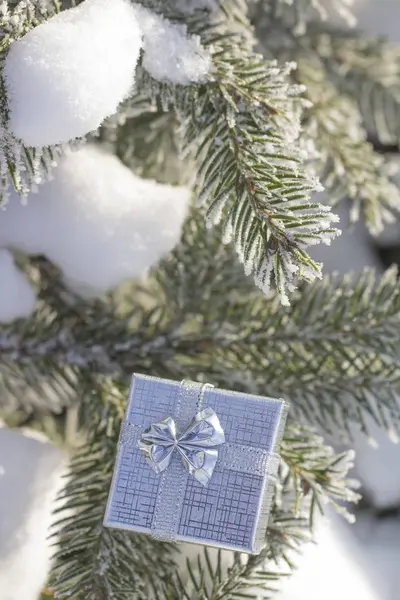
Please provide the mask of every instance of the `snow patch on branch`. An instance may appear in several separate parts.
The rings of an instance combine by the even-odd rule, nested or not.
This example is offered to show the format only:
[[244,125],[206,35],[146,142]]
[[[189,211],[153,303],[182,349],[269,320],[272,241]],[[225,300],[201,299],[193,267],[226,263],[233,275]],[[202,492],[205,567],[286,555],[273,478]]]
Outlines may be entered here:
[[144,42],[143,66],[156,80],[185,85],[192,83],[199,83],[205,80],[210,69],[211,61],[210,53],[201,45],[199,36],[187,34],[187,27],[182,24],[175,24],[138,5],[135,10],[143,33]]
[[82,295],[93,296],[106,292],[126,279],[142,277],[149,268],[171,250],[179,240],[182,224],[187,214],[190,196],[190,189],[165,185],[137,177],[114,156],[94,145],[88,145],[63,157],[54,173],[54,179],[40,186],[37,194],[29,197],[26,207],[22,205],[18,196],[14,194],[0,216],[0,245],[13,247],[30,254],[42,254],[61,268],[69,286]]
[[37,147],[62,143],[84,135],[98,128],[105,118],[115,113],[120,102],[129,95],[133,87],[135,70],[142,43],[142,34],[133,8],[128,0],[87,0],[77,7],[63,11],[30,31],[20,39],[12,44],[5,62],[4,75],[10,111],[8,129],[27,146]]
[[61,12],[42,23],[11,44],[3,70],[9,110],[7,127],[9,132],[27,146],[37,148],[64,143],[84,136],[99,127],[105,118],[115,114],[120,103],[129,96],[133,88],[137,62],[144,43],[143,66],[156,79],[182,85],[204,81],[211,65],[210,53],[201,45],[199,36],[188,35],[186,25],[175,24],[128,0],[86,0],[78,6]]
[[8,250],[0,248],[0,280],[1,284],[0,303],[0,323],[7,323],[13,321],[14,319],[27,317],[33,312],[36,300],[35,293],[23,273],[17,267],[14,262],[12,255]]

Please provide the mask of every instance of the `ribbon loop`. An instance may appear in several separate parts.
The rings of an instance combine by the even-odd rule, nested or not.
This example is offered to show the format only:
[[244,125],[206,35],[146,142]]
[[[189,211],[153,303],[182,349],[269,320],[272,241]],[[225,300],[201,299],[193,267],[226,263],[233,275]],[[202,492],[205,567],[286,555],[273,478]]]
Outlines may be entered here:
[[174,419],[168,417],[162,421],[151,425],[142,435],[139,441],[139,447],[150,465],[158,473],[162,473],[170,464],[174,451],[178,451],[187,470],[194,477],[203,485],[207,486],[213,472],[218,459],[218,451],[217,447],[225,442],[225,435],[217,415],[210,407],[199,412],[193,419],[185,431],[178,437]]

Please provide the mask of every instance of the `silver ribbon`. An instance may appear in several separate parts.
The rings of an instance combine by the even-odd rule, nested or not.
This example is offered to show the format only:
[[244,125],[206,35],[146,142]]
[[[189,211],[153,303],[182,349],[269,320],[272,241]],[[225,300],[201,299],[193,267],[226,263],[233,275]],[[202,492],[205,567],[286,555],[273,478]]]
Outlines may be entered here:
[[[229,470],[262,476],[267,472],[272,475],[277,471],[280,460],[280,456],[263,449],[247,446],[225,443],[218,452],[218,461],[222,470]],[[132,447],[139,447],[140,441],[146,429],[145,427],[128,422],[123,422],[121,427],[120,444]]]
[[[175,451],[171,457],[170,465],[161,475],[151,528],[153,537],[167,541],[174,541],[178,532],[180,518],[182,511],[187,482],[187,471],[182,468],[182,462]],[[209,384],[204,385],[194,382],[185,380],[181,382],[174,409],[174,419],[178,431],[182,431],[194,414],[200,411],[202,407],[204,392],[207,387],[214,387]]]
[[180,455],[183,463],[188,472],[198,480],[202,485],[207,486],[213,472],[218,459],[218,451],[217,447],[225,442],[225,435],[217,415],[210,407],[201,411],[194,417],[186,430],[178,437],[176,423],[172,417],[168,417],[162,421],[151,425],[142,435],[138,444],[146,459],[155,472],[159,474],[169,467],[174,452],[177,451]]

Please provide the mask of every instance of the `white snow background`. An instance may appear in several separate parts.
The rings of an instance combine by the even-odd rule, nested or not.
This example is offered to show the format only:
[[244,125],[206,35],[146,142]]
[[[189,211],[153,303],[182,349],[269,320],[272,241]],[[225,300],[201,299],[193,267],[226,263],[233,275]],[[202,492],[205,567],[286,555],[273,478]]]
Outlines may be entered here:
[[[65,467],[65,457],[50,445],[21,433],[10,432],[0,429],[0,600],[35,600],[48,571],[50,551],[46,540],[52,503],[61,484],[60,476]],[[288,582],[278,600],[337,600],[398,600],[400,585],[400,520],[395,517],[380,521],[365,513],[354,527],[333,519],[332,524],[320,529],[318,546],[310,545],[299,562],[300,569]],[[400,449],[376,430],[379,447],[376,451],[362,438],[357,439],[357,472],[376,505],[384,507],[400,502]],[[359,269],[364,265],[377,263],[364,231],[359,227],[351,234],[344,235],[329,248],[315,248],[314,253],[325,260],[325,271]],[[373,33],[389,34],[394,41],[400,41],[400,0],[356,0],[356,9],[361,25]],[[0,314],[6,314],[5,320],[30,313],[33,302],[33,293],[25,279],[16,268],[9,252],[3,249],[0,253],[0,279],[5,272],[10,285],[9,298],[22,289],[26,290],[25,301],[0,304]],[[94,210],[93,219],[83,220],[80,242],[68,266],[63,264],[63,250],[58,260],[68,273],[73,285],[81,286],[83,273],[75,274],[73,265],[87,253],[90,257],[93,240],[97,243],[97,227],[102,227],[100,218]],[[84,215],[94,208],[80,186],[78,173],[76,192],[72,193],[73,183],[66,193],[66,210],[69,235],[74,235],[74,214]],[[45,191],[33,199],[42,208],[32,209],[33,220],[51,203],[51,195]],[[182,190],[175,230],[167,243],[172,243],[185,212],[185,194]],[[147,230],[161,253],[168,250],[165,240],[158,241],[159,223],[155,223],[155,228]],[[118,254],[118,216],[112,226],[110,247]],[[151,219],[143,206],[136,215],[137,227],[141,229],[141,217],[148,225]],[[105,281],[97,279],[89,284],[89,294],[104,289]],[[26,230],[21,245],[38,243],[31,231]],[[122,167],[107,156],[102,157],[116,174]],[[138,260],[138,272],[153,262],[154,254],[146,262],[143,249],[143,261]],[[88,190],[102,174],[93,170]],[[127,186],[136,190],[137,181],[126,175]],[[12,197],[12,211],[20,212],[19,200]],[[122,214],[126,191],[118,189]],[[21,122],[27,124],[28,135],[37,135],[22,117]],[[151,185],[144,193],[151,197],[156,188]],[[132,276],[121,268],[117,278]],[[94,122],[84,126],[91,129],[98,126]],[[47,251],[51,255],[50,242],[46,239]],[[45,129],[39,127],[36,133],[40,136]],[[19,245],[9,240],[2,245]],[[112,268],[107,264],[108,270],[111,282]],[[57,186],[57,174],[56,179],[48,185]],[[72,135],[68,123],[67,136]],[[30,253],[38,250],[24,248]],[[4,214],[0,214],[0,228]],[[21,220],[21,229],[27,227]],[[78,205],[82,196],[83,206]]]

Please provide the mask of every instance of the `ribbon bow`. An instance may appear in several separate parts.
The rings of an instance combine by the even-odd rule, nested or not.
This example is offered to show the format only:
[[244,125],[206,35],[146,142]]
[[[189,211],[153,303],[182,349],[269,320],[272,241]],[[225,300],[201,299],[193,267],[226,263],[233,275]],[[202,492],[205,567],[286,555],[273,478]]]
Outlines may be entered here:
[[158,423],[152,424],[142,435],[139,442],[139,447],[149,463],[156,473],[162,473],[170,464],[174,450],[178,451],[186,468],[202,485],[207,486],[215,467],[218,457],[218,446],[225,442],[225,435],[217,415],[210,407],[198,413],[193,419],[184,433],[178,437],[175,422],[170,416]]

